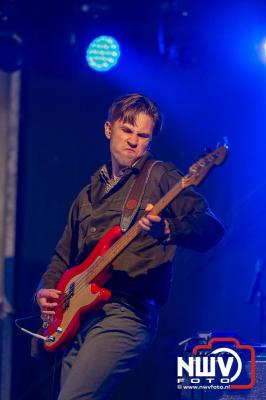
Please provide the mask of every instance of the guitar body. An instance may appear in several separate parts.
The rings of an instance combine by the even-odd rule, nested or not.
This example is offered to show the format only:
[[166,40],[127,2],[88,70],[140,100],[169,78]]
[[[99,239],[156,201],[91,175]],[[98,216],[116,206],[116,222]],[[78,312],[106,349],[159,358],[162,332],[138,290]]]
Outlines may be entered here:
[[110,299],[111,293],[109,290],[102,287],[110,278],[109,265],[106,266],[98,275],[94,276],[92,280],[90,278],[93,266],[97,260],[106,253],[106,252],[122,235],[119,225],[112,228],[103,236],[94,249],[89,255],[81,264],[66,271],[63,275],[58,284],[56,289],[62,291],[62,294],[58,300],[58,304],[52,321],[47,328],[42,328],[42,334],[51,338],[43,344],[45,349],[50,352],[61,348],[74,337],[78,330],[84,314],[90,311],[94,311],[102,307],[104,303]]

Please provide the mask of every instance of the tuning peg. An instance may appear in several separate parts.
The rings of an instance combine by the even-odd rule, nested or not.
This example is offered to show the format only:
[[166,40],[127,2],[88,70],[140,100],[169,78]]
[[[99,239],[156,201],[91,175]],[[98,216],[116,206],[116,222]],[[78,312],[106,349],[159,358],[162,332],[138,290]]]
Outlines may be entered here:
[[229,146],[229,144],[228,137],[226,136],[223,137],[224,145],[224,146],[228,148]]
[[[227,149],[229,147],[229,143],[228,138],[229,137],[225,136],[223,138],[223,147],[224,145]],[[216,147],[217,150],[221,145],[221,142],[217,142]]]

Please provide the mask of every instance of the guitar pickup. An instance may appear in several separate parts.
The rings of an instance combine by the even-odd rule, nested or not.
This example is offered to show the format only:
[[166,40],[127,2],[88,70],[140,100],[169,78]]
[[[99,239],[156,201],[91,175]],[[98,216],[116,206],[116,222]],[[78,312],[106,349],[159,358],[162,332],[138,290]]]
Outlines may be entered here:
[[70,305],[70,301],[71,297],[73,297],[75,293],[75,284],[76,283],[72,282],[69,287],[66,293],[65,292],[64,301],[64,311],[66,311],[66,310]]

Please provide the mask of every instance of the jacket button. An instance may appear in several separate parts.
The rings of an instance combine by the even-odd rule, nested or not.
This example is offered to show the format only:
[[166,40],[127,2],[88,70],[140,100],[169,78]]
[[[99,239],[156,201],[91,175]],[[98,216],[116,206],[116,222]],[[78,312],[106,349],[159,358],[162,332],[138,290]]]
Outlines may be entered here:
[[96,227],[91,227],[90,230],[91,233],[95,233],[96,231]]

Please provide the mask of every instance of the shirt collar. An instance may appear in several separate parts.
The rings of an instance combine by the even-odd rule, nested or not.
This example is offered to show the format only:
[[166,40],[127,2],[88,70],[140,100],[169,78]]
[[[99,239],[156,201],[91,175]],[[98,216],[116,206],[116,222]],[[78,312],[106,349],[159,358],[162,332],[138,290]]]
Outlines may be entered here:
[[[147,159],[153,158],[150,152],[146,152],[140,159],[136,160],[134,164],[130,167],[125,167],[121,172],[123,173],[120,175],[124,175],[126,171],[130,171],[130,170],[135,173],[139,173]],[[98,170],[100,172],[98,172],[101,178],[106,182],[108,182],[111,178],[111,161],[109,161],[109,162],[105,164]]]

